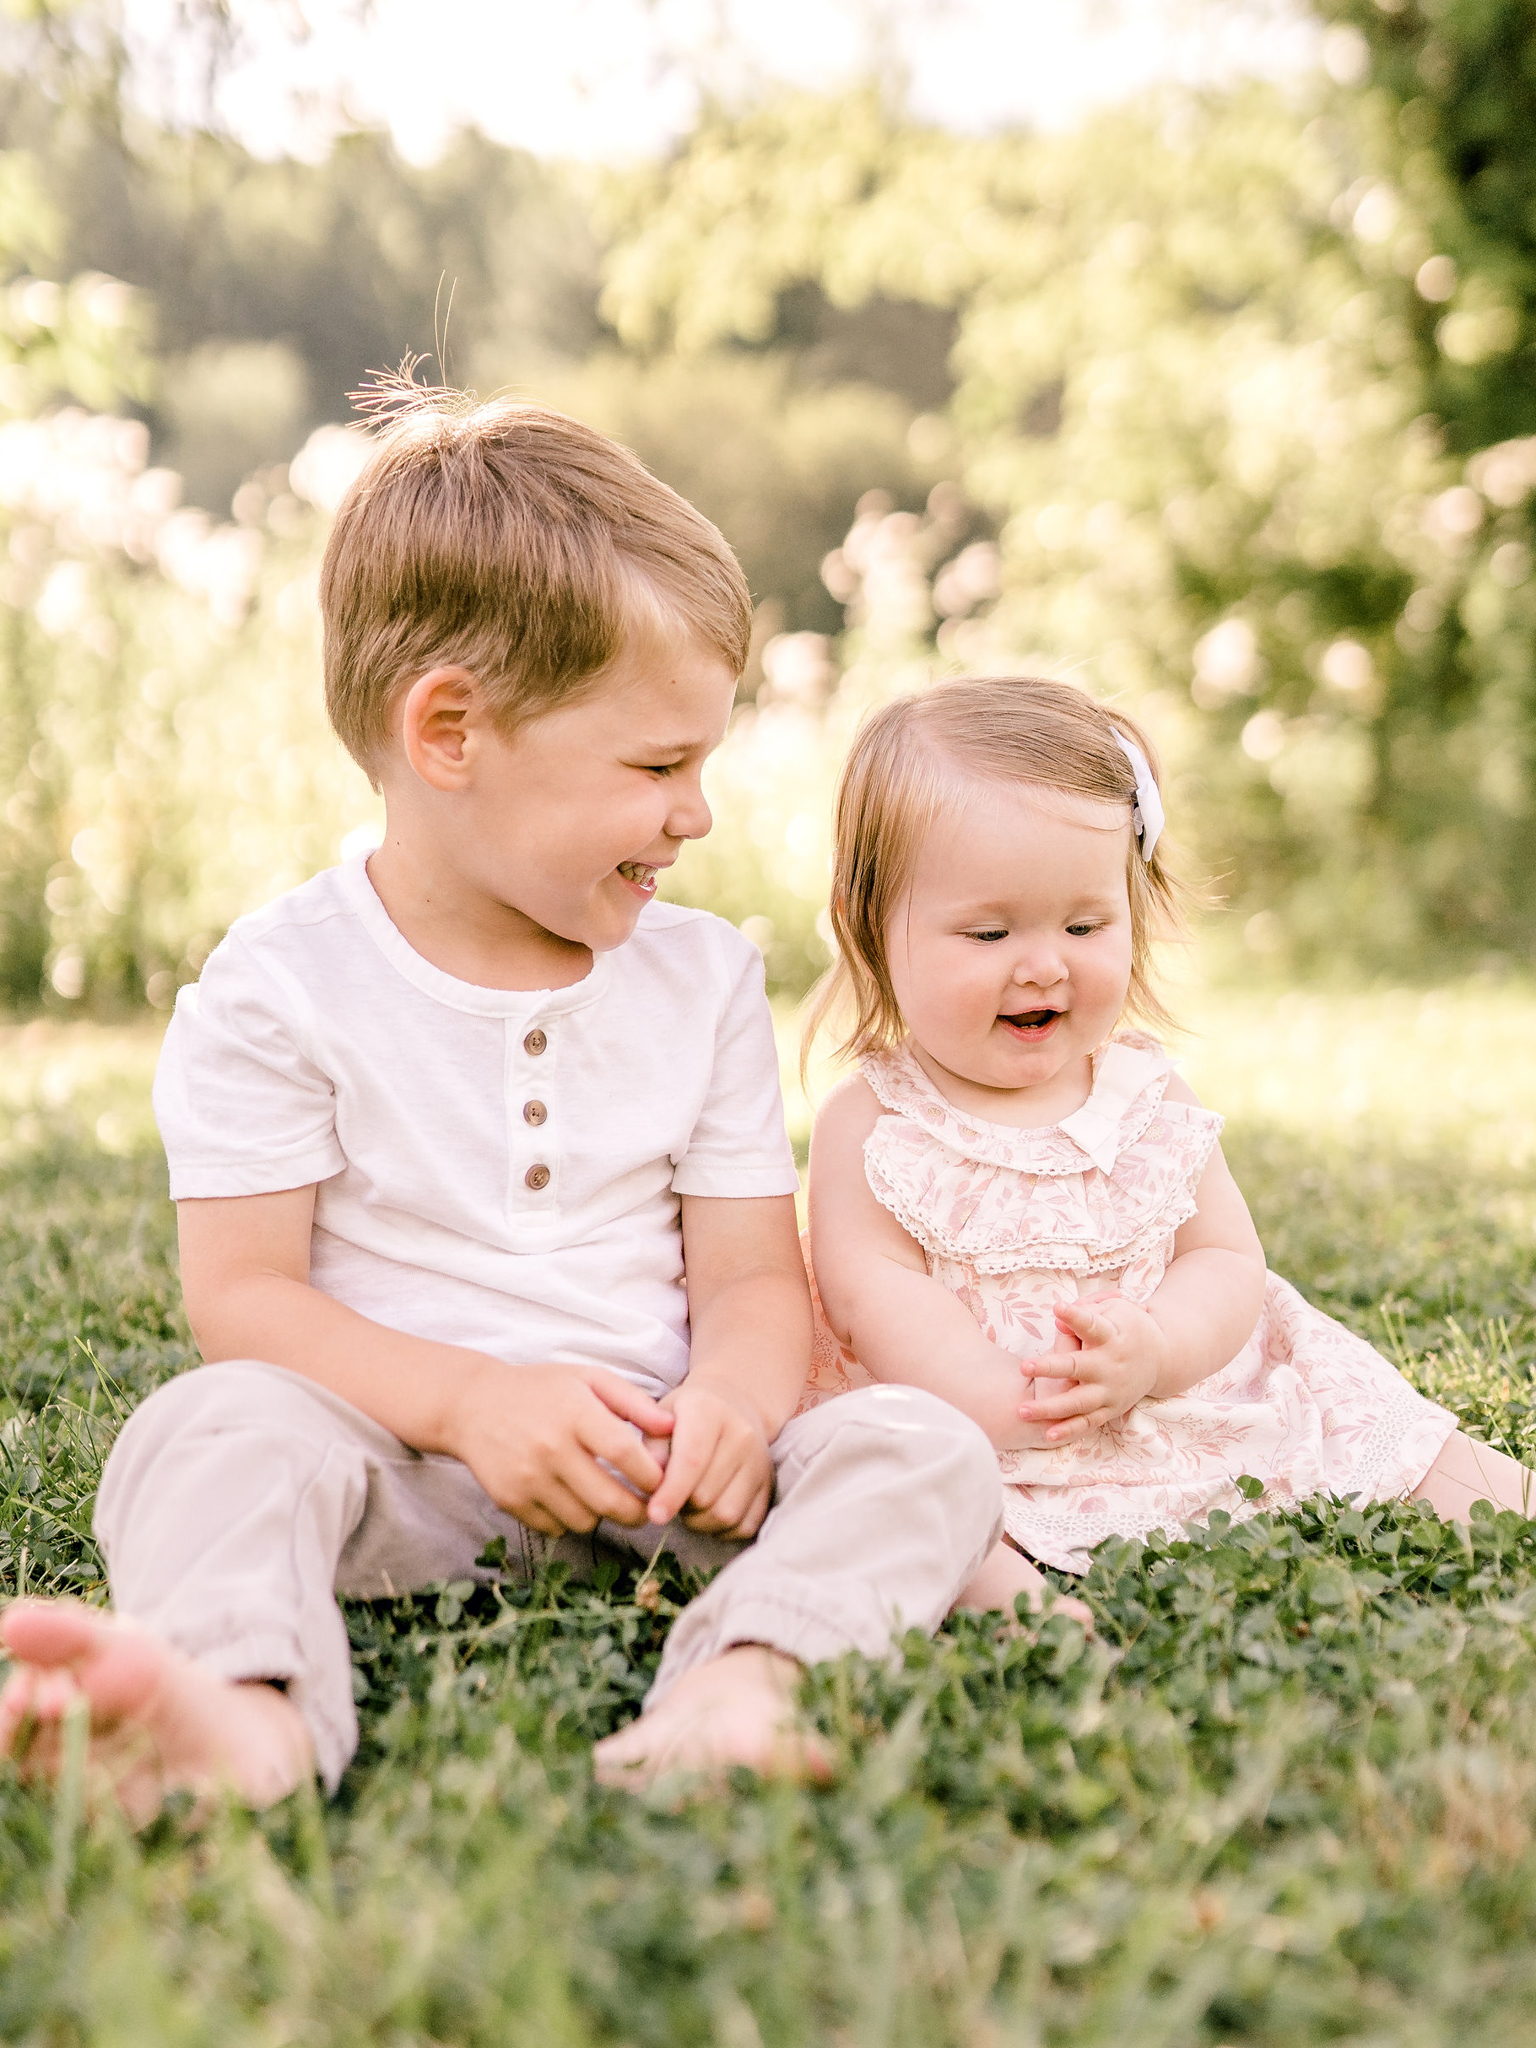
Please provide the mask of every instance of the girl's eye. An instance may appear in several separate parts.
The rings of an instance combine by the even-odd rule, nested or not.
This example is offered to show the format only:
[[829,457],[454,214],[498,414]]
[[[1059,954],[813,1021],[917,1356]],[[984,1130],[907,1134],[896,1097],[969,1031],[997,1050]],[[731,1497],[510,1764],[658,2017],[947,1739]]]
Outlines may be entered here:
[[1090,935],[1099,928],[1092,922],[1077,922],[1066,927],[1068,935],[1075,937],[1085,937]]
[[994,943],[1004,939],[1008,936],[1007,930],[1000,928],[988,928],[971,932],[968,936],[985,943]]

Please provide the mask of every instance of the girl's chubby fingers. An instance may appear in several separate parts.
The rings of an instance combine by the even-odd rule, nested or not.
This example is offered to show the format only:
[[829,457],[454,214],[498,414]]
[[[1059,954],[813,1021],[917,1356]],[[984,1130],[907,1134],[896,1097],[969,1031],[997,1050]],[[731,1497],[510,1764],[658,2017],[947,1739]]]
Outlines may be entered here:
[[1018,1411],[1021,1420],[1039,1423],[1055,1423],[1086,1416],[1104,1404],[1104,1389],[1092,1383],[1080,1382],[1068,1392],[1023,1402]]
[[1045,1433],[1047,1448],[1057,1448],[1086,1436],[1090,1431],[1092,1425],[1087,1417],[1079,1417],[1048,1427]]
[[1113,1343],[1118,1334],[1115,1325],[1100,1312],[1083,1305],[1074,1307],[1072,1323],[1068,1324],[1058,1311],[1058,1323],[1067,1333],[1076,1337],[1082,1350]]

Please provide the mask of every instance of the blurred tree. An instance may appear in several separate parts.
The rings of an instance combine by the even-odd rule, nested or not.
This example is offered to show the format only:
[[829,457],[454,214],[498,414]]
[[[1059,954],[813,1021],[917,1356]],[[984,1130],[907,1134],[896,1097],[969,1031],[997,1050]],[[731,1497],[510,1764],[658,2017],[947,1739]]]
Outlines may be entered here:
[[[961,139],[916,125],[872,91],[834,103],[790,96],[732,119],[713,114],[672,161],[640,171],[611,194],[604,311],[636,347],[759,344],[808,284],[848,310],[876,301],[929,303],[955,320],[953,423],[966,490],[1001,522],[998,598],[909,631],[908,655],[926,640],[939,666],[1027,662],[1082,667],[1104,688],[1149,697],[1174,762],[1180,812],[1241,910],[1254,948],[1296,960],[1348,957],[1380,967],[1469,947],[1530,950],[1533,941],[1529,604],[1519,508],[1531,484],[1515,456],[1468,474],[1427,403],[1415,277],[1432,250],[1411,208],[1372,163],[1373,134],[1349,92],[1322,87],[1310,107],[1258,86],[1223,94],[1173,95],[1102,115],[1070,137]],[[864,689],[866,624],[848,650]]]
[[819,574],[823,560],[840,542],[859,498],[873,487],[904,504],[920,504],[937,478],[936,448],[911,435],[912,407],[896,393],[872,383],[808,384],[781,352],[740,354],[718,349],[692,359],[665,354],[650,362],[611,348],[570,371],[548,371],[536,381],[539,395],[617,438],[719,525],[739,554],[763,611],[762,630],[837,631],[842,613]]
[[1352,108],[1373,161],[1420,238],[1403,256],[1416,286],[1412,328],[1430,405],[1445,423],[1451,447],[1464,454],[1536,429],[1536,8],[1529,0],[1312,0],[1318,13],[1335,24],[1330,52],[1336,72],[1359,89]]
[[571,180],[527,156],[464,133],[429,170],[406,165],[381,133],[344,135],[320,164],[260,161],[224,136],[159,132],[134,121],[60,120],[51,99],[28,78],[0,78],[0,128],[26,150],[46,178],[58,219],[57,260],[64,269],[108,268],[148,293],[157,311],[161,377],[149,411],[159,457],[186,473],[193,497],[219,510],[251,468],[287,457],[318,422],[346,417],[347,397],[368,369],[395,364],[408,347],[442,346],[448,376],[468,357],[494,353],[504,376],[588,352],[596,341],[596,245]]

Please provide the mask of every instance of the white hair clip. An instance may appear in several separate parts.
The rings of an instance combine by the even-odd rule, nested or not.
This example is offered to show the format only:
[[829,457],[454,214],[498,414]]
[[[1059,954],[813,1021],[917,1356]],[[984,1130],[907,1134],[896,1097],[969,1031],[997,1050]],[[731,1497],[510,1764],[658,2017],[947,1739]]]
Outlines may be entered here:
[[1114,736],[1132,765],[1136,779],[1136,790],[1132,818],[1132,825],[1144,862],[1149,862],[1166,821],[1160,793],[1149,763],[1141,748],[1115,728]]

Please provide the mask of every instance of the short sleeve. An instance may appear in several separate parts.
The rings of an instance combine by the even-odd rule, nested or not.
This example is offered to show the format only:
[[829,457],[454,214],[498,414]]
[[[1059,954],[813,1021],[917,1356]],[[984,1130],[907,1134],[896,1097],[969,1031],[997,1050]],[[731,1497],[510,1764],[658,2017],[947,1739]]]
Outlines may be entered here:
[[304,1000],[289,975],[237,939],[229,938],[211,954],[198,984],[182,989],[163,1046],[154,1081],[153,1108],[167,1156],[172,1200],[245,1196],[306,1186],[336,1176],[346,1165],[335,1127],[335,1093],[331,1081],[302,1049]]
[[762,959],[754,947],[728,930],[735,943],[723,964],[728,990],[717,1028],[712,1068],[703,1103],[683,1154],[676,1156],[672,1185],[677,1194],[732,1198],[768,1197],[796,1193],[800,1181],[785,1126],[773,1022],[766,995]]

